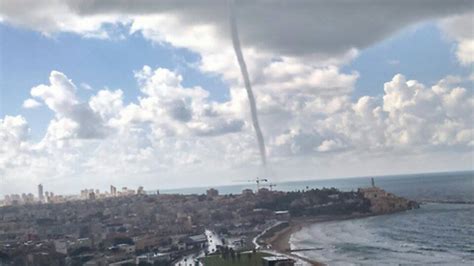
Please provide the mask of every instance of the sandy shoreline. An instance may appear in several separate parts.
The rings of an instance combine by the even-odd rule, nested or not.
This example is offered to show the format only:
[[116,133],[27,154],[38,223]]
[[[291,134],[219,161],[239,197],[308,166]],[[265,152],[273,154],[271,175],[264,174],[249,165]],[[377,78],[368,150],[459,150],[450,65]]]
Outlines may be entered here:
[[273,249],[281,253],[293,256],[301,259],[311,264],[311,265],[315,265],[319,266],[324,264],[317,261],[296,255],[291,253],[290,240],[292,234],[300,231],[303,227],[308,226],[315,223],[322,222],[322,220],[313,218],[311,219],[294,219],[290,222],[289,226],[277,232],[274,236],[267,240],[267,243],[269,243]]
[[297,218],[293,219],[289,222],[289,226],[277,232],[270,238],[265,241],[271,245],[272,249],[280,253],[289,255],[295,257],[297,257],[313,265],[326,265],[314,260],[299,256],[292,253],[290,245],[290,239],[292,234],[298,232],[304,227],[309,226],[313,224],[324,222],[333,221],[339,221],[367,217],[373,215],[350,215],[348,216],[326,216],[307,218]]

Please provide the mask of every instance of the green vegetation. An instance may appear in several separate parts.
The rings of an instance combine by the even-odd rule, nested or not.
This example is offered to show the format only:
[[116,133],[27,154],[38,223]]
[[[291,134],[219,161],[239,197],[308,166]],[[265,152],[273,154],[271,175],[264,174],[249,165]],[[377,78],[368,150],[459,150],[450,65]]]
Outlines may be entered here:
[[245,253],[239,253],[234,257],[229,256],[225,260],[222,255],[212,255],[204,258],[203,262],[204,266],[258,266],[262,265],[261,258],[269,255],[270,254],[259,252],[249,252]]

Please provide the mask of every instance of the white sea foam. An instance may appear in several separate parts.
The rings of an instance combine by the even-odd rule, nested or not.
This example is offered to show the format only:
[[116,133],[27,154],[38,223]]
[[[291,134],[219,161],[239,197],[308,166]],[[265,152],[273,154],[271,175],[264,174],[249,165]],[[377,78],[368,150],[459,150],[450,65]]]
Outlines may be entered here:
[[[460,231],[448,231],[452,223],[453,227],[465,226],[462,228],[469,230],[470,225],[461,225],[446,220],[454,217],[452,213],[444,213],[443,206],[433,205],[425,206],[420,210],[391,215],[343,221],[321,223],[306,227],[291,236],[290,243],[292,249],[316,249],[309,251],[298,252],[298,255],[313,259],[333,265],[363,264],[367,265],[374,264],[394,265],[405,264],[430,264],[437,263],[454,265],[469,265],[468,261],[473,259],[472,252],[460,249],[462,238],[456,235],[449,235]],[[468,215],[472,208],[468,206],[457,212]],[[468,243],[467,237],[463,246],[473,245]],[[443,228],[441,233],[439,228]]]

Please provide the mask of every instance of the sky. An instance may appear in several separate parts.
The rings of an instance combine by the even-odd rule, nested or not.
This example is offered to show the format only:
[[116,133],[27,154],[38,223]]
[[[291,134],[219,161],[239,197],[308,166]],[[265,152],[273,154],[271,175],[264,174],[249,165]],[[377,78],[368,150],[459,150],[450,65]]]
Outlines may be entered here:
[[473,5],[471,1],[412,0],[388,1],[307,0],[235,1],[235,11],[241,44],[256,99],[258,114],[266,146],[268,165],[261,166],[257,141],[252,124],[248,100],[231,40],[228,2],[215,0],[186,1],[112,0],[0,0],[0,195],[35,191],[37,184],[42,183],[47,191],[63,194],[77,193],[84,188],[106,189],[109,185],[132,187],[142,185],[150,189],[231,184],[236,180],[265,176],[275,181],[466,170],[473,170],[473,136],[474,100],[472,92],[474,53]]

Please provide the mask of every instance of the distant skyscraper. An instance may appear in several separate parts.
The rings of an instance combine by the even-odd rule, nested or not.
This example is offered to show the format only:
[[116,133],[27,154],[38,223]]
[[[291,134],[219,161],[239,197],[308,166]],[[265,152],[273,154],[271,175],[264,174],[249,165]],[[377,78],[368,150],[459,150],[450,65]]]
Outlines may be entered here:
[[40,202],[43,202],[44,201],[43,186],[44,185],[40,184],[38,186],[38,197]]
[[95,200],[96,199],[96,195],[94,191],[93,190],[89,192],[89,196],[88,199],[91,200]]
[[117,192],[117,190],[115,186],[111,185],[110,188],[110,192],[111,196],[116,196]]

